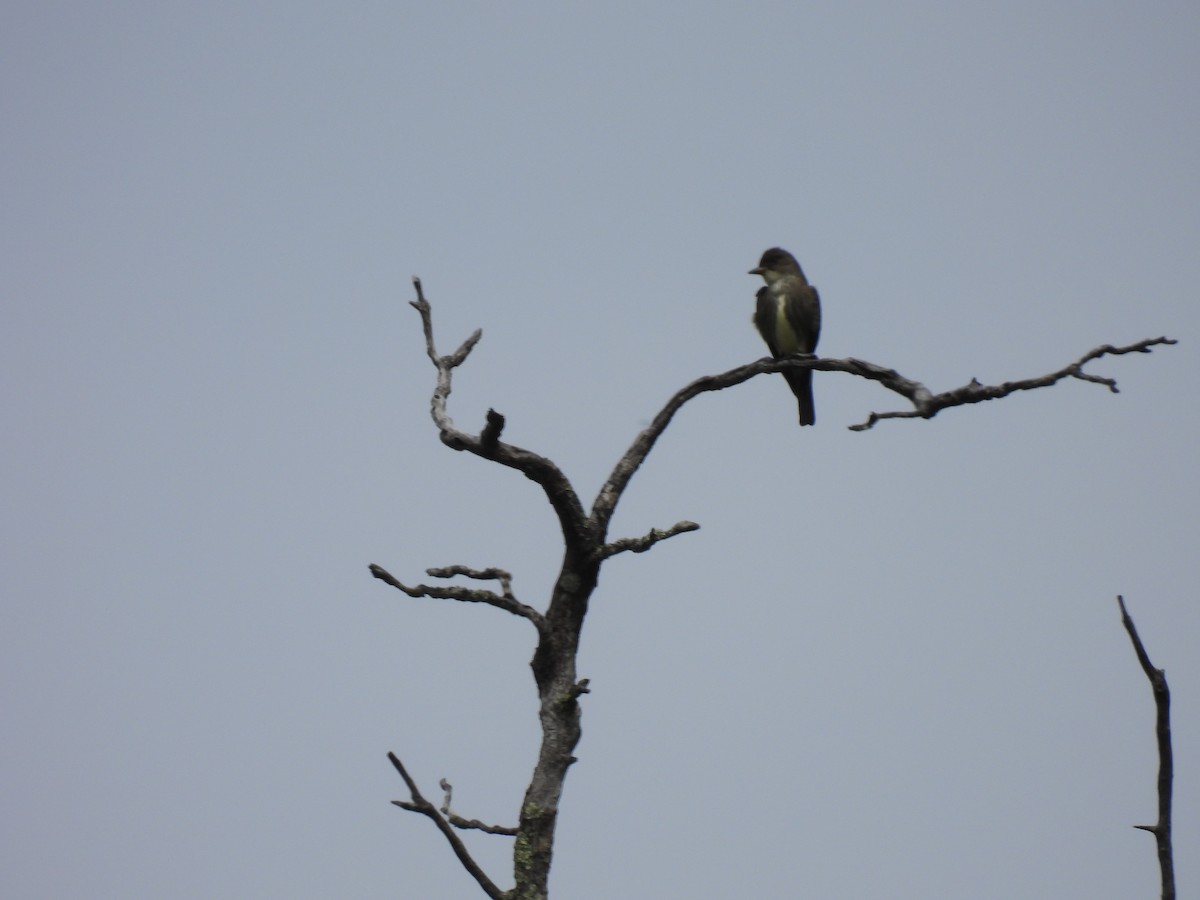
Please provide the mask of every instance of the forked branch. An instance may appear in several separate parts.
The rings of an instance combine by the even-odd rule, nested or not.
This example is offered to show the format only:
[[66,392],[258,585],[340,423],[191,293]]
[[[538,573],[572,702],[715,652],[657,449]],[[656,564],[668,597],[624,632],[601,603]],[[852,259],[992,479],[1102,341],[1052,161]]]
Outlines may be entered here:
[[394,752],[389,752],[388,757],[410,791],[411,801],[391,801],[397,806],[426,816],[432,820],[445,837],[462,865],[492,900],[507,900],[508,894],[497,886],[486,874],[474,860],[453,828],[433,804],[423,797],[416,784]]
[[[540,612],[518,601],[512,594],[508,581],[501,581],[505,592],[501,594],[486,590],[476,590],[458,586],[437,587],[422,584],[411,586],[402,583],[381,566],[370,564],[369,569],[374,577],[394,587],[413,598],[449,599],[464,602],[474,602],[493,606],[530,620],[541,631],[545,626],[544,618]],[[475,571],[462,566],[426,569],[426,573],[432,577],[449,577],[453,574],[467,574]],[[482,574],[476,574],[471,577],[483,578]]]
[[549,459],[519,447],[499,441],[505,418],[493,410],[489,410],[484,428],[478,437],[458,429],[447,412],[447,400],[452,390],[452,371],[465,360],[482,335],[481,329],[474,332],[453,355],[442,356],[437,353],[434,341],[430,306],[425,297],[420,279],[414,276],[413,281],[418,299],[410,302],[422,318],[427,354],[437,370],[437,380],[431,403],[431,415],[438,429],[442,442],[454,449],[466,451],[520,471],[542,488],[556,514],[568,545],[582,550],[589,538],[587,517],[570,482],[558,467]]

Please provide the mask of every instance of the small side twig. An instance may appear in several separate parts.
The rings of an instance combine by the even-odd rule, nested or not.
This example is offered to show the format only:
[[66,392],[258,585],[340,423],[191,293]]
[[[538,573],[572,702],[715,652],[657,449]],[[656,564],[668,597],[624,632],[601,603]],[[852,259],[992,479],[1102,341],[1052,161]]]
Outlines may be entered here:
[[449,822],[454,826],[462,830],[479,830],[491,834],[505,836],[516,836],[519,830],[514,827],[490,825],[482,822],[477,819],[466,819],[450,811],[447,816]]
[[1156,734],[1159,754],[1158,789],[1158,822],[1154,825],[1136,825],[1132,827],[1150,832],[1155,836],[1160,867],[1163,900],[1175,900],[1175,891],[1171,829],[1171,816],[1173,765],[1170,728],[1170,694],[1164,670],[1153,667],[1122,597],[1118,598],[1123,624],[1129,635],[1139,662],[1151,684],[1156,707]]
[[505,598],[515,600],[511,587],[513,576],[506,571],[495,567],[479,570],[458,564],[449,566],[426,569],[428,576],[440,578],[450,578],[459,575],[477,580],[494,580],[499,581]]
[[486,874],[471,856],[461,840],[445,817],[424,797],[396,754],[389,752],[388,758],[399,773],[409,790],[412,801],[391,801],[394,805],[426,816],[431,819],[446,838],[459,861],[492,900],[506,900],[508,892],[501,890]]
[[374,577],[396,588],[411,597],[418,598],[449,599],[464,602],[475,602],[493,606],[529,620],[541,631],[545,628],[545,617],[536,610],[516,600],[511,591],[511,575],[498,569],[478,571],[461,566],[427,569],[427,573],[432,577],[449,577],[456,574],[468,575],[469,577],[500,580],[504,594],[498,594],[492,591],[471,589],[455,586],[439,587],[421,584],[412,586],[402,583],[381,566],[372,563],[368,568]]
[[440,812],[446,816],[451,825],[463,830],[480,830],[487,833],[514,837],[517,833],[517,829],[513,827],[488,825],[477,819],[466,819],[454,813],[451,806],[453,786],[444,778],[439,781],[439,785],[444,791],[443,801]]
[[667,529],[652,529],[646,535],[635,538],[623,538],[604,545],[600,551],[602,559],[606,559],[619,553],[628,551],[636,553],[641,553],[648,550],[657,543],[679,534],[699,530],[700,524],[685,520],[679,522]]
[[450,808],[450,799],[454,794],[454,785],[442,778],[437,784],[445,793],[442,799],[442,814],[450,824],[456,828],[460,828],[465,831],[473,829],[490,834],[500,834],[507,835],[511,838],[516,835],[518,829],[505,826],[491,826],[474,818],[463,818]]

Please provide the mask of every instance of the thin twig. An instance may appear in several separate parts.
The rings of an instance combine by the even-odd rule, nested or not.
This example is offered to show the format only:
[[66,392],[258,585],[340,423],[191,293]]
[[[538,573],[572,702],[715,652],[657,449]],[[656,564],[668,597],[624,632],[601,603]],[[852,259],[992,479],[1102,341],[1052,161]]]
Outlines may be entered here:
[[453,788],[446,778],[439,780],[439,786],[445,791],[440,811],[452,825],[461,830],[479,830],[487,833],[505,836],[514,836],[518,833],[515,827],[489,825],[477,819],[466,819],[454,813],[451,807]]
[[477,819],[466,819],[450,811],[447,815],[448,820],[453,826],[462,830],[479,830],[489,834],[504,836],[516,836],[519,830],[515,827],[492,825],[484,823]]
[[[381,566],[370,564],[369,569],[373,576],[396,588],[411,597],[418,598],[448,599],[466,602],[481,603],[499,608],[529,620],[541,631],[545,628],[545,620],[540,612],[516,600],[507,588],[504,595],[485,590],[475,590],[457,586],[436,587],[422,584],[411,586],[402,583]],[[429,574],[438,577],[436,573],[444,570],[433,569],[427,570]]]

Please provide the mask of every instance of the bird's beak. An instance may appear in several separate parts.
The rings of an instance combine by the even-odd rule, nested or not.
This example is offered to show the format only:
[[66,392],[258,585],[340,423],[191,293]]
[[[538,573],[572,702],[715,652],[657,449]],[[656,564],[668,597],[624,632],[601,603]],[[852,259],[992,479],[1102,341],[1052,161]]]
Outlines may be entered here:
[[760,266],[752,269],[748,271],[748,274],[755,275],[761,275],[764,273],[764,269]]

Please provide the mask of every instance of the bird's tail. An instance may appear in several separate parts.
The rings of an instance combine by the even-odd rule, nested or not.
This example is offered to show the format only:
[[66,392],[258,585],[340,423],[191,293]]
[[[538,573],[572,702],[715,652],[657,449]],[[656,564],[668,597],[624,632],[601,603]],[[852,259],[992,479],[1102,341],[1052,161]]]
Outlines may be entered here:
[[799,409],[799,422],[801,426],[807,426],[815,424],[815,410],[812,386],[812,371],[808,369],[803,370],[787,371],[783,373],[792,391],[797,398]]

